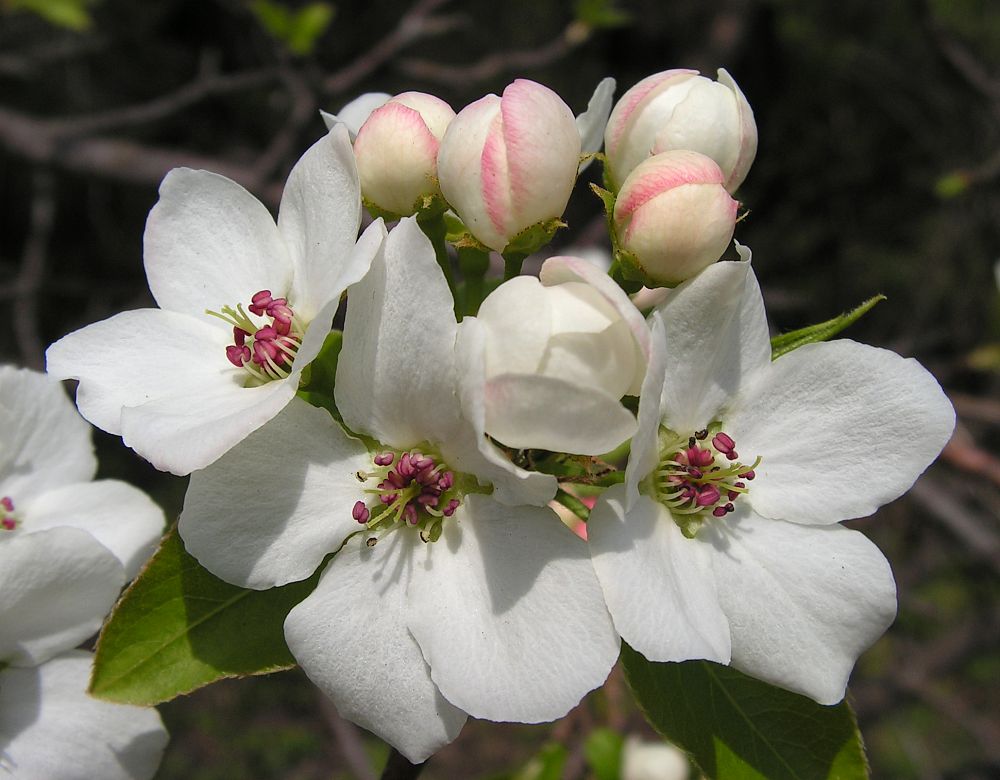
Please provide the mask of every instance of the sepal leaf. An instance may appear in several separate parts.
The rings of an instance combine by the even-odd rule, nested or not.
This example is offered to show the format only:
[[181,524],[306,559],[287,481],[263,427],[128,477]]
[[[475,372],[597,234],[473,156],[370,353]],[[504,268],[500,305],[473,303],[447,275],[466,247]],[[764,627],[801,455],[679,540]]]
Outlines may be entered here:
[[240,589],[213,576],[185,551],[175,525],[162,541],[161,546],[122,597],[104,627],[98,641],[89,692],[106,701],[140,705],[156,705],[224,678],[264,674],[293,667],[296,663],[286,645],[282,628],[286,614],[315,588],[319,574],[305,581],[263,591]]
[[886,295],[879,294],[867,300],[852,310],[829,320],[786,333],[780,334],[771,339],[772,361],[804,345],[828,340],[858,320],[874,307],[878,303],[886,299]]

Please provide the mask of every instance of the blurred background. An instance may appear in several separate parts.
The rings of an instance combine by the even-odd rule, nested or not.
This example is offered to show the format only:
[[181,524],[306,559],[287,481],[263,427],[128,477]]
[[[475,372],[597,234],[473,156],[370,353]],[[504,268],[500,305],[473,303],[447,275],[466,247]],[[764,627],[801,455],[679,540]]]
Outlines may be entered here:
[[[951,444],[908,495],[856,525],[877,543],[892,563],[899,589],[899,618],[858,664],[850,689],[876,778],[1000,778],[998,569],[1000,561],[1000,140],[1000,5],[993,0],[642,0],[555,2],[540,0],[388,0],[381,2],[252,0],[0,0],[0,360],[41,369],[45,346],[69,331],[125,309],[151,305],[140,260],[143,225],[161,177],[175,165],[211,169],[239,181],[274,209],[292,162],[324,131],[318,109],[334,111],[362,91],[425,90],[446,99],[455,109],[522,76],[554,88],[579,114],[601,76],[615,76],[619,94],[646,75],[672,67],[730,70],[754,108],[761,140],[757,160],[737,195],[749,212],[736,237],[751,248],[776,333],[827,319],[880,292],[889,297],[844,335],[915,357],[936,375],[956,406],[960,422]],[[158,778],[371,778],[381,769],[386,747],[338,717],[297,671],[265,678],[223,682],[160,708],[173,737]],[[424,778],[498,777],[564,749],[564,777],[592,775],[587,746],[604,729],[652,738],[617,669],[606,686],[557,724],[540,726],[470,723],[460,738],[431,761]],[[186,482],[155,471],[111,437],[95,431],[104,475],[127,479],[147,490],[176,517]],[[608,244],[600,204],[581,181],[553,248]]]

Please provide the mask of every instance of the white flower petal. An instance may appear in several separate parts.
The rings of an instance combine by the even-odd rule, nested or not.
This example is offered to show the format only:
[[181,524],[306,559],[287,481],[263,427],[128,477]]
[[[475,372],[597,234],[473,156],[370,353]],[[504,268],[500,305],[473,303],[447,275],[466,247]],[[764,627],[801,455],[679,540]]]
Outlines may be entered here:
[[[538,370],[545,355],[551,332],[551,298],[538,279],[530,276],[517,276],[501,285],[485,298],[475,320],[480,323],[485,336],[484,349],[489,357],[485,367],[487,374],[494,374],[503,371],[514,373],[531,373]],[[530,323],[532,327],[525,327],[525,323]]]
[[419,648],[406,627],[408,608],[407,588],[421,543],[416,533],[404,529],[392,533],[373,548],[367,548],[362,534],[351,539],[328,566],[314,592],[290,611],[285,623],[285,635],[288,646],[308,676],[333,701],[342,716],[366,728],[393,745],[414,764],[423,761],[440,748],[456,738],[466,719],[466,714],[445,699],[433,683]]
[[431,677],[449,701],[476,717],[525,722],[549,721],[562,716],[588,692],[603,683],[618,656],[619,646],[584,544],[548,509],[527,507],[507,508],[484,496],[468,495],[452,522],[445,522],[441,540],[417,551],[410,583],[407,624],[431,668]]
[[459,367],[458,380],[464,423],[450,438],[442,443],[443,453],[450,464],[464,472],[474,474],[482,484],[494,486],[493,497],[501,503],[513,506],[524,504],[543,506],[556,494],[557,482],[554,476],[525,470],[514,465],[485,435],[485,420],[486,416],[484,355],[485,329],[477,318],[467,317],[460,325],[456,342],[456,360]]
[[289,299],[296,312],[310,320],[327,302],[339,298],[344,290],[363,276],[374,252],[365,256],[354,251],[361,219],[361,193],[356,164],[346,127],[338,125],[308,149],[291,170],[283,192],[278,219],[278,227],[295,269]]
[[[576,117],[575,122],[581,137],[581,156],[592,155],[599,151],[604,141],[604,133],[611,112],[616,84],[614,78],[606,77],[599,82],[588,104],[587,110]],[[578,173],[582,173],[593,161],[594,157],[590,157],[579,165]]]
[[294,374],[287,379],[273,381],[258,387],[242,387],[235,378],[205,388],[197,395],[177,394],[152,400],[140,406],[123,408],[121,418],[123,441],[159,469],[182,475],[206,467],[278,413],[296,394],[298,375]]
[[348,427],[394,447],[409,447],[426,440],[436,442],[447,440],[458,424],[454,357],[456,326],[453,301],[429,241],[412,218],[403,219],[385,240],[366,277],[350,289],[342,349],[338,363],[335,394],[339,411]]
[[[483,150],[492,131],[496,132],[500,109],[500,98],[494,94],[489,94],[463,108],[450,124],[441,142],[437,161],[439,182],[444,196],[474,236],[486,245],[498,251],[503,249],[509,239],[491,219],[484,197],[482,162]],[[501,211],[509,215],[509,191],[505,188],[506,179],[498,176],[488,182],[490,194],[495,201],[506,200],[508,206]],[[497,209],[497,220],[502,216]]]
[[15,503],[15,508],[31,497],[57,486],[92,479],[97,467],[89,427],[79,415],[59,382],[40,373],[11,366],[0,366],[0,396],[3,400],[0,410],[0,497],[9,496]]
[[663,392],[664,425],[682,435],[699,430],[713,420],[749,375],[770,364],[770,344],[763,305],[756,279],[748,260],[717,262],[676,289],[659,309],[663,315],[667,352],[667,370]]
[[86,693],[92,662],[91,654],[72,650],[36,668],[3,670],[0,676],[0,775],[33,780],[78,780],[83,777],[104,780],[146,780],[155,774],[168,739],[168,735],[155,708],[115,704],[95,699]]
[[144,262],[150,289],[160,308],[201,317],[206,309],[217,311],[223,306],[249,302],[253,294],[264,289],[272,290],[276,296],[284,295],[291,283],[292,265],[281,237],[269,212],[256,198],[239,185],[225,177],[205,171],[178,168],[169,172],[161,184],[159,200],[149,214],[144,235]]
[[115,556],[86,532],[75,528],[57,528],[0,539],[0,627],[0,661],[20,665],[33,665],[76,645],[97,631],[125,581],[122,565]]
[[666,372],[667,347],[664,323],[660,312],[654,312],[651,316],[651,351],[648,365],[639,397],[639,406],[637,414],[637,431],[632,440],[625,478],[626,491],[625,508],[629,512],[639,497],[638,487],[640,482],[656,467],[658,459],[658,440],[661,417],[662,396]]
[[877,547],[858,532],[840,526],[810,527],[766,519],[739,509],[720,522],[705,525],[697,538],[711,553],[719,599],[730,623],[733,650],[732,665],[752,676],[808,696],[825,706],[841,701],[855,659],[885,631],[895,615],[895,587],[889,565]]
[[699,541],[685,538],[666,509],[646,496],[640,496],[633,507],[625,511],[625,486],[614,486],[606,491],[597,502],[586,526],[594,566],[616,628],[626,642],[651,661],[678,661],[704,659],[725,663],[730,661],[730,623],[720,606],[713,578],[709,553]]
[[557,452],[596,455],[610,451],[628,439],[636,430],[636,419],[617,399],[597,388],[584,387],[553,377],[538,375],[501,374],[487,381],[485,387],[486,428],[495,439],[510,447],[519,448],[538,448]]
[[24,505],[23,529],[30,533],[49,528],[74,527],[86,531],[117,557],[124,567],[126,579],[132,579],[153,552],[164,529],[165,521],[163,512],[146,494],[127,483],[115,480],[103,480],[67,485],[44,493]]
[[178,528],[189,553],[216,576],[242,587],[264,589],[311,577],[326,555],[336,550],[347,535],[359,528],[351,513],[355,501],[366,498],[355,472],[373,466],[363,444],[347,436],[327,412],[296,398],[269,423],[260,428],[206,469],[192,474]]
[[225,347],[231,340],[232,331],[215,326],[208,317],[201,319],[158,309],[143,309],[122,313],[69,334],[51,345],[46,352],[47,372],[61,379],[78,379],[77,404],[81,414],[94,425],[112,434],[121,434],[121,409],[127,406],[137,406],[162,396],[179,393],[187,396],[190,404],[196,404],[202,387],[231,382],[237,371],[226,359]]
[[373,111],[388,101],[392,95],[381,92],[373,92],[362,94],[342,107],[335,115],[320,110],[321,116],[328,130],[332,129],[336,123],[340,122],[347,126],[352,140],[355,138],[361,127]]
[[763,457],[748,495],[754,510],[763,516],[810,524],[823,524],[868,515],[905,492],[940,452],[954,428],[954,410],[934,377],[913,359],[904,359],[895,353],[846,340],[807,345],[777,359],[743,391],[727,425],[745,464],[758,455]]
[[548,286],[571,281],[582,281],[594,288],[611,304],[626,323],[634,338],[636,371],[629,390],[629,394],[638,395],[645,372],[645,368],[650,354],[650,337],[649,328],[640,311],[623,291],[602,269],[580,257],[559,256],[548,258],[540,269],[539,278],[544,285]]

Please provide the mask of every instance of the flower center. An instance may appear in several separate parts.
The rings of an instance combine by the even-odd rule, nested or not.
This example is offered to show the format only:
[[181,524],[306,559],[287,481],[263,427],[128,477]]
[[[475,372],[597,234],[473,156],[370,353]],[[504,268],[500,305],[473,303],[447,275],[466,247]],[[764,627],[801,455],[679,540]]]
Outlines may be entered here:
[[13,500],[8,496],[3,496],[0,500],[0,531],[13,531],[18,527],[21,521],[15,514],[15,508]]
[[357,473],[358,480],[364,482],[376,481],[376,488],[366,488],[364,492],[373,495],[368,502],[360,500],[355,503],[352,513],[355,520],[377,534],[366,539],[369,547],[373,546],[388,533],[398,528],[407,527],[418,529],[423,542],[434,542],[440,537],[444,520],[452,516],[461,504],[464,492],[456,482],[456,475],[437,457],[413,450],[399,452],[385,451],[374,456],[374,471]]
[[206,309],[206,313],[233,325],[233,344],[226,347],[226,356],[230,363],[239,368],[243,368],[256,382],[261,384],[288,376],[305,331],[305,325],[295,314],[285,298],[273,298],[270,290],[261,290],[252,296],[251,302],[247,307],[254,318],[239,304],[234,308],[226,306],[217,312]]
[[660,428],[659,464],[649,478],[651,489],[657,500],[669,508],[672,516],[686,536],[692,539],[708,517],[722,518],[735,509],[734,503],[742,495],[748,492],[747,482],[753,480],[762,458],[758,456],[749,467],[741,462],[734,439],[721,430],[721,423],[712,423],[709,427],[685,438],[666,428]]

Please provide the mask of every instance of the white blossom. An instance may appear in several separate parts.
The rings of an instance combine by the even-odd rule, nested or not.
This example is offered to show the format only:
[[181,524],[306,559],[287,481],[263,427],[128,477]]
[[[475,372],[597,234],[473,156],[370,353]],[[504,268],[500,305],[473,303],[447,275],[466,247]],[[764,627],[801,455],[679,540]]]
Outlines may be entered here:
[[209,172],[175,168],[161,183],[159,200],[148,217],[144,239],[144,261],[150,289],[160,308],[125,312],[65,336],[47,350],[47,369],[55,377],[80,379],[77,402],[83,416],[105,431],[121,435],[126,443],[158,468],[182,475],[205,466],[279,412],[296,393],[302,372],[321,349],[343,290],[363,276],[385,231],[380,222],[373,224],[356,244],[361,208],[357,172],[346,129],[339,125],[307,151],[292,170],[284,190],[277,225],[261,203],[232,180]]
[[954,424],[954,410],[934,378],[914,360],[847,340],[805,345],[773,362],[760,292],[748,261],[718,263],[675,290],[653,317],[651,362],[644,383],[625,484],[609,489],[597,503],[587,528],[595,566],[617,629],[628,643],[652,661],[714,660],[830,705],[841,699],[856,657],[883,633],[895,615],[895,587],[887,560],[862,534],[839,525],[842,520],[866,516],[906,491],[947,442]]
[[537,722],[560,717],[607,677],[619,648],[584,545],[545,504],[556,491],[553,477],[518,470],[484,437],[481,383],[468,381],[452,300],[430,244],[412,219],[403,220],[390,234],[366,278],[351,288],[335,391],[337,406],[348,429],[366,437],[371,448],[342,430],[327,412],[295,399],[282,413],[208,468],[193,475],[179,526],[188,551],[217,576],[244,587],[265,588],[309,577],[327,555],[336,552],[314,592],[292,610],[284,624],[288,646],[312,680],[333,699],[341,714],[385,738],[412,761],[421,761],[457,735],[468,714],[486,719]]

